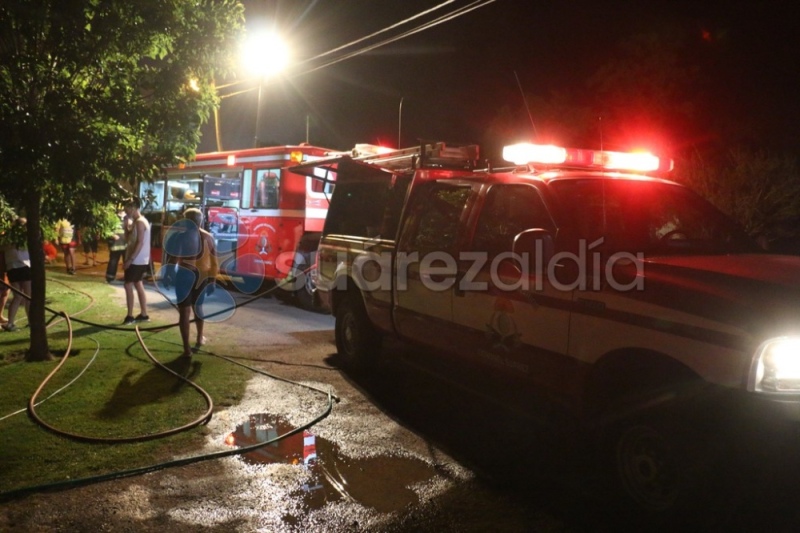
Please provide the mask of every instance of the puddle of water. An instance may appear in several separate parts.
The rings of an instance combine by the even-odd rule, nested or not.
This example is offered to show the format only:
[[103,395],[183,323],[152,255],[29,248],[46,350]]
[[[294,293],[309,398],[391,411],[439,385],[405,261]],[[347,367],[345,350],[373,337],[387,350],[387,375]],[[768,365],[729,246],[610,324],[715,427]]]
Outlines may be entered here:
[[[305,430],[277,442],[240,455],[241,459],[250,464],[286,463],[307,469],[312,475],[312,480],[298,489],[307,507],[317,509],[332,501],[354,501],[381,512],[397,511],[418,502],[418,495],[407,486],[431,479],[436,473],[432,466],[415,458],[384,456],[356,459],[346,457],[340,453],[338,446]],[[244,447],[268,441],[293,429],[291,425],[278,417],[263,413],[249,415],[248,420],[241,424],[225,438],[225,444],[232,446]]]

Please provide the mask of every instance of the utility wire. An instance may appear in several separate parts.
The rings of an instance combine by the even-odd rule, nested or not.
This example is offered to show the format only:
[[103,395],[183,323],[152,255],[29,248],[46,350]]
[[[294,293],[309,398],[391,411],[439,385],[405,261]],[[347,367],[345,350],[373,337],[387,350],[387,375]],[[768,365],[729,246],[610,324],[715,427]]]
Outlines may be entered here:
[[401,26],[415,19],[428,14],[456,1],[454,0],[449,0],[445,2],[392,25],[371,34],[335,48],[304,61],[303,63],[312,61],[326,56],[352,46],[361,42],[379,35],[397,27]]
[[295,74],[295,77],[307,74],[322,69],[364,53],[397,41],[412,35],[426,30],[443,23],[451,20],[467,13],[495,2],[497,0],[477,0],[470,4],[454,11],[447,15],[442,16],[429,22],[407,31],[396,36],[360,49],[335,59],[317,67]]
[[[465,6],[456,9],[431,21],[422,24],[412,29],[390,38],[345,54],[316,67],[300,72],[295,73],[288,77],[296,77],[308,74],[397,41],[454,19],[460,16],[495,2],[497,0],[477,0]],[[408,23],[421,16],[428,14],[453,2],[453,0],[448,1],[376,32],[308,59],[301,61],[298,65],[305,65],[336,52],[349,48],[366,40]],[[216,87],[219,89],[252,82],[256,78],[249,78]],[[256,86],[252,88],[241,90],[230,94],[220,95],[222,99],[254,90]]]

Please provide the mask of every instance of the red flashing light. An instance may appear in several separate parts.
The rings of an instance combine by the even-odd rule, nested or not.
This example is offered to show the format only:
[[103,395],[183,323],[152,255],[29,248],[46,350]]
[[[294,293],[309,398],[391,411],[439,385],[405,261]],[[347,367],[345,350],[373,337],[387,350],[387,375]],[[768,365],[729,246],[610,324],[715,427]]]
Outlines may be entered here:
[[521,143],[504,147],[503,152],[504,159],[517,165],[537,164],[542,165],[559,165],[575,167],[598,168],[613,170],[622,170],[638,172],[669,171],[673,169],[673,161],[669,159],[663,160],[647,152],[619,152],[566,148],[549,145],[539,145],[527,143]]

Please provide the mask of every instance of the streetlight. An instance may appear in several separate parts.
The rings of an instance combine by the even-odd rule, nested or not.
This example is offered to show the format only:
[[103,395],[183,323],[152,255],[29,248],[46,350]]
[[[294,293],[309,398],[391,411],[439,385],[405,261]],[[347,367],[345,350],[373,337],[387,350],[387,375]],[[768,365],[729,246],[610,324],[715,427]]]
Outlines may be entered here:
[[245,67],[253,74],[258,77],[258,97],[254,143],[255,148],[259,146],[259,135],[263,80],[268,77],[276,74],[285,68],[289,60],[289,52],[287,47],[277,34],[270,32],[261,32],[250,35],[244,44],[242,59]]

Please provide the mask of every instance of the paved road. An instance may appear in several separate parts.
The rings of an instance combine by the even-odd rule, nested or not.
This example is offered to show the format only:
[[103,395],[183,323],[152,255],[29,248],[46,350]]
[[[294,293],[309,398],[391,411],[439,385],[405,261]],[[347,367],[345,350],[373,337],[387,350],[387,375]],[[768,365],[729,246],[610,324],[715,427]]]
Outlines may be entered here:
[[[304,386],[332,392],[339,400],[328,417],[292,438],[248,454],[52,494],[37,494],[13,504],[14,531],[248,531],[507,532],[620,531],[619,512],[607,499],[604,486],[586,464],[579,445],[565,446],[570,441],[541,420],[540,411],[521,408],[531,401],[526,394],[399,342],[386,342],[384,364],[371,374],[350,374],[339,367],[333,341],[333,317],[302,311],[273,298],[261,298],[241,308],[223,321],[208,325],[209,350],[230,345],[238,347],[232,353],[288,382],[261,376],[251,379],[243,403],[214,413],[201,454],[231,449],[227,442],[245,446],[303,426],[326,409],[327,396]],[[706,530],[747,530],[748,524],[758,524],[752,502],[732,502],[711,519]],[[176,311],[153,291],[151,301],[153,320],[173,321]],[[798,518],[796,507],[779,507],[771,518],[777,523]],[[0,514],[0,531],[9,515]],[[238,303],[247,297],[235,294]]]

